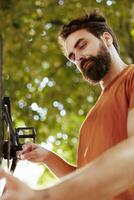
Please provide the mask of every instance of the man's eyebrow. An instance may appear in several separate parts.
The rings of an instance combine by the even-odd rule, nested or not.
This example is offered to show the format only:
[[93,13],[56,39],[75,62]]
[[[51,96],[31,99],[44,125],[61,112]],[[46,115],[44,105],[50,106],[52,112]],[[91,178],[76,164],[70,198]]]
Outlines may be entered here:
[[84,38],[81,38],[77,40],[74,46],[74,48],[78,48],[76,47],[78,46],[80,42],[84,40]]
[[[79,38],[81,39],[78,39],[74,45],[74,48],[78,48],[76,47],[78,46],[80,42],[84,40],[84,38]],[[68,56],[68,58],[71,58],[72,54],[71,52]]]

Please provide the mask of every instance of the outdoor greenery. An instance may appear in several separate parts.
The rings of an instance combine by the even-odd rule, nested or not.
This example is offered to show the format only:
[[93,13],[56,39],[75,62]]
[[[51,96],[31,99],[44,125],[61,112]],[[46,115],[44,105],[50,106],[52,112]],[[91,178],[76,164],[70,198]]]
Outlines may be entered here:
[[[75,66],[70,63],[64,56],[57,41],[57,36],[61,23],[66,23],[75,18],[85,13],[90,12],[97,8],[107,17],[108,22],[112,27],[115,32],[120,44],[120,52],[123,59],[128,63],[134,63],[134,0],[26,0],[0,0],[0,31],[3,37],[4,47],[3,86],[4,84],[4,96],[10,96],[12,104],[12,114],[15,127],[22,126],[35,126],[37,133],[37,143],[45,142],[49,147],[67,160],[72,163],[76,163],[76,158],[79,130],[82,123],[86,115],[95,103],[101,91],[100,86],[92,86],[85,82]],[[39,178],[39,184],[43,183],[43,175]],[[52,177],[50,174],[46,176]]]

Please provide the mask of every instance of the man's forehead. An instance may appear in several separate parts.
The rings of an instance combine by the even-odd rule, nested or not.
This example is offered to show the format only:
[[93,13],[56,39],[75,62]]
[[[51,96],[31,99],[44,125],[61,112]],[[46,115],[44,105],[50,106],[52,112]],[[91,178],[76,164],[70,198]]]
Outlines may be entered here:
[[90,38],[92,34],[85,29],[81,29],[79,30],[78,30],[70,34],[67,38],[64,43],[64,47],[67,54],[68,54],[68,52],[72,51],[72,50],[77,42],[78,40],[83,39],[89,39],[89,36]]

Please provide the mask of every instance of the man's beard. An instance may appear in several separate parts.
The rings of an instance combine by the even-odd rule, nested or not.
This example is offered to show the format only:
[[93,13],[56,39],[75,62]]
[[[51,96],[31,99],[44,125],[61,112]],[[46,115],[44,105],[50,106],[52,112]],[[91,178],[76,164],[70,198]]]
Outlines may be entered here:
[[[111,58],[110,54],[107,49],[102,42],[100,45],[100,50],[99,50],[97,55],[95,56],[91,56],[83,59],[81,63],[80,68],[82,72],[83,76],[85,79],[93,84],[95,84],[102,80],[104,77],[108,72],[110,68],[111,62]],[[87,64],[86,68],[83,67],[85,63]]]

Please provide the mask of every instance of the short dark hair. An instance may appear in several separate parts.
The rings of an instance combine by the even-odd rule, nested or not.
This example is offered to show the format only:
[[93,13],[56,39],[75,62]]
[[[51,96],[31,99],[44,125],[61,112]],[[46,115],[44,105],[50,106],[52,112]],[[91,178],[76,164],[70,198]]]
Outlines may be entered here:
[[104,16],[99,14],[98,10],[96,10],[90,14],[87,14],[82,17],[72,20],[69,24],[65,25],[62,26],[59,35],[59,41],[62,47],[63,40],[64,42],[68,36],[72,33],[78,30],[82,29],[86,29],[87,31],[91,33],[95,36],[100,39],[100,36],[105,32],[106,32],[110,33],[113,39],[113,44],[117,51],[118,53],[119,51],[119,47],[117,39],[111,27],[108,25]]

